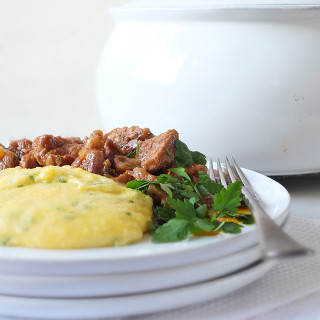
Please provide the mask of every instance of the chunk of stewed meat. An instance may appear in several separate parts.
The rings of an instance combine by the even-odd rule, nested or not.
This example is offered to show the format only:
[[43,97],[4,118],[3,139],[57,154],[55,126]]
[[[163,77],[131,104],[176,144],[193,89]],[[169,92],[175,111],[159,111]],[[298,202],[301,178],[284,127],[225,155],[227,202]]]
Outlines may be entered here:
[[103,149],[104,147],[103,134],[101,130],[97,130],[92,132],[90,136],[85,138],[85,142],[81,149],[78,153],[78,156],[74,160],[72,164],[73,167],[79,167],[87,171],[98,174],[103,175],[104,169],[104,162],[105,162]]
[[51,165],[56,166],[71,165],[78,155],[79,150],[83,147],[83,142],[78,138],[63,138],[59,136],[56,137],[52,135],[43,135],[36,138],[32,143],[33,155],[37,162],[41,166],[47,166]]
[[148,172],[143,168],[139,167],[135,167],[132,172],[134,179],[138,180],[155,181],[157,180],[157,176],[153,175]]
[[124,155],[128,155],[136,150],[137,144],[139,141],[143,141],[151,138],[155,135],[147,128],[141,128],[137,126],[133,126],[131,127],[127,127],[117,128],[106,134],[105,135],[105,140],[109,139],[113,141],[113,142],[122,153]]
[[120,147],[119,147],[110,139],[106,139],[104,147],[104,151],[105,157],[111,160],[113,160],[116,155],[122,155],[122,151],[121,151]]
[[34,156],[33,151],[30,151],[30,152],[22,156],[20,162],[20,167],[29,169],[34,168],[36,168],[38,165],[37,161]]
[[140,157],[142,167],[146,169],[149,173],[154,173],[162,169],[167,168],[173,165],[174,161],[174,157],[175,151],[174,143],[179,137],[179,133],[173,129],[147,140],[143,141],[139,143],[139,159]]
[[17,155],[13,152],[9,150],[4,148],[1,145],[0,150],[0,170],[3,170],[9,168],[13,168],[19,165],[19,160]]
[[112,179],[116,182],[126,184],[130,181],[134,179],[133,174],[131,170],[127,170],[127,171],[123,173],[116,177],[112,177]]
[[84,148],[93,149],[103,150],[104,148],[104,139],[103,132],[100,130],[96,130],[92,132],[89,137],[86,137],[84,141]]
[[114,158],[114,166],[117,173],[123,173],[128,170],[133,170],[133,168],[142,166],[141,165],[140,160],[137,158],[129,158],[125,156],[121,155],[116,155]]
[[103,169],[104,165],[104,159],[103,152],[100,150],[90,149],[89,148],[83,157],[78,157],[73,161],[72,166],[81,168],[85,170],[93,173],[102,174]]
[[147,190],[147,194],[153,199],[153,201],[156,205],[160,205],[162,206],[166,204],[167,204],[166,199],[169,197],[167,193],[158,186],[151,183]]
[[20,160],[22,157],[22,156],[30,152],[32,148],[32,141],[27,139],[21,139],[19,140],[12,140],[9,145],[9,150],[15,153],[18,157]]
[[134,179],[137,180],[155,181],[157,180],[157,176],[155,176],[147,172],[144,168],[136,167],[132,170],[126,170],[125,172],[120,174],[119,176],[111,178],[115,181],[121,183],[125,183],[125,184]]
[[[63,138],[59,136],[54,136],[46,134],[38,137],[32,142],[26,139],[17,140],[11,141],[9,149],[0,144],[0,169],[19,165],[24,168],[33,168],[38,166],[59,165],[57,166],[70,165],[74,167],[79,167],[90,172],[109,177],[119,182],[126,183],[132,179],[152,181],[156,180],[158,174],[166,172],[174,163],[174,157],[175,151],[174,143],[179,137],[177,130],[170,130],[155,137],[149,129],[143,129],[136,126],[115,129],[104,135],[101,130],[96,130],[83,140],[79,138]],[[202,170],[207,173],[206,167],[193,164],[185,169],[195,183],[198,179],[198,171]]]

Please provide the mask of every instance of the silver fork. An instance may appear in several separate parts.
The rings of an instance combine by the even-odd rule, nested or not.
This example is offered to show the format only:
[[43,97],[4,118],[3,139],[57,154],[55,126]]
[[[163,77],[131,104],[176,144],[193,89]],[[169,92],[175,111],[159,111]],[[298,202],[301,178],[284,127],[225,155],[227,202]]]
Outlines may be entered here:
[[[301,256],[313,253],[313,251],[301,245],[285,233],[268,215],[260,204],[258,196],[243,172],[236,162],[233,157],[231,158],[232,162],[232,166],[226,156],[226,172],[231,181],[241,180],[243,184],[242,188],[242,192],[246,200],[247,204],[255,219],[258,231],[260,248],[262,253],[262,259],[265,259],[276,258],[274,259]],[[226,181],[224,172],[218,158],[217,165],[217,172],[213,170],[212,159],[209,163],[209,174],[211,179],[222,184],[226,188],[228,184]]]

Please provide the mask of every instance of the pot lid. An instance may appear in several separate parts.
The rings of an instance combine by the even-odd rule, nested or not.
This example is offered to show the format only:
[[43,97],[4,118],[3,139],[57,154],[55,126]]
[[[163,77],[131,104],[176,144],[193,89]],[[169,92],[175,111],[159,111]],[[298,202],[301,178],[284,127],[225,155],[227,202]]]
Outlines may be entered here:
[[110,14],[116,19],[138,21],[147,21],[151,22],[156,21],[188,19],[196,21],[229,20],[240,20],[247,21],[251,19],[257,21],[277,19],[280,21],[291,21],[295,20],[320,22],[320,0],[134,0],[123,6],[110,8]]
[[126,8],[137,9],[173,9],[171,10],[180,9],[207,9],[219,7],[219,8],[224,7],[224,8],[231,7],[235,8],[236,7],[246,8],[251,7],[258,7],[271,8],[296,6],[309,6],[311,7],[320,5],[320,0],[274,0],[270,1],[266,0],[137,0],[129,3],[125,6]]

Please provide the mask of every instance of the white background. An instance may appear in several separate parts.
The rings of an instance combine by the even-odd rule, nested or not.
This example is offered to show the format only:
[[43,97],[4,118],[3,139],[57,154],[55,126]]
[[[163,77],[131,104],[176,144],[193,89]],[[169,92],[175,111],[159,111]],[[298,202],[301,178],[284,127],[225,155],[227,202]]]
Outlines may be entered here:
[[[91,130],[104,128],[97,109],[95,97],[95,80],[96,70],[100,54],[113,27],[113,22],[108,13],[108,9],[113,6],[131,2],[134,0],[0,0],[0,142],[6,142],[12,139],[24,137],[32,139],[41,134],[48,133],[65,136],[78,136],[83,137],[90,134]],[[295,177],[278,180],[289,190],[293,198],[292,205],[292,215],[313,218],[320,218],[320,201],[319,194],[320,190],[319,175],[309,177],[308,175],[301,178],[298,184]],[[303,200],[308,198],[308,208]]]
[[101,51],[113,27],[113,22],[108,13],[110,6],[126,4],[130,0],[0,0],[0,142],[5,142],[11,139],[24,137],[32,139],[38,135],[48,133],[65,136],[85,136],[95,129],[103,129],[96,107],[95,95],[94,90],[96,69]]

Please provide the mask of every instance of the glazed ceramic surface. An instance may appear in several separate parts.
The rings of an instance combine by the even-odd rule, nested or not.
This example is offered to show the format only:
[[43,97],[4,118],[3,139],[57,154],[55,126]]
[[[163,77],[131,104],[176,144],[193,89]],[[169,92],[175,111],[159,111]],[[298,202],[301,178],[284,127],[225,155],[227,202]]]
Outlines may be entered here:
[[181,140],[187,143],[192,150],[196,150],[214,158],[232,154],[245,167],[270,175],[285,175],[320,171],[320,90],[320,5],[319,1],[308,2],[304,1],[276,1],[271,4],[255,1],[233,1],[221,2],[212,0],[186,1],[142,1],[111,10],[110,15],[117,23],[103,50],[97,74],[97,100],[106,131],[115,127],[137,125],[150,128],[156,134],[173,127],[179,131]]
[[102,275],[80,275],[58,276],[0,275],[0,295],[9,295],[29,297],[54,298],[73,298],[100,297],[135,294],[169,289],[215,279],[225,276],[231,273],[237,272],[257,262],[261,257],[260,249],[258,245],[250,247],[220,258],[168,268],[137,272],[117,273]]
[[[242,228],[242,232],[238,234],[219,233],[218,236],[204,237],[192,237],[180,242],[156,244],[151,241],[150,235],[146,234],[142,241],[127,246],[91,249],[67,250],[48,250],[13,247],[0,247],[0,275],[40,276],[48,275],[52,276],[62,275],[66,276],[85,275],[102,275],[119,273],[137,272],[183,266],[189,264],[217,259],[240,251],[258,244],[258,237],[256,225],[247,225]],[[290,206],[290,196],[286,189],[274,180],[254,171],[244,169],[245,174],[259,195],[262,206],[274,221],[280,225],[288,218]]]
[[108,297],[97,297],[77,299],[48,299],[19,297],[0,295],[0,309],[2,315],[42,320],[47,319],[72,319],[76,320],[81,319],[106,318],[111,317],[130,316],[162,311],[168,310],[191,305],[220,297],[232,292],[251,283],[266,274],[276,263],[275,261],[268,261],[259,263],[243,269],[236,273],[217,279],[197,283],[193,285],[175,288],[168,290],[156,291],[148,293]]

